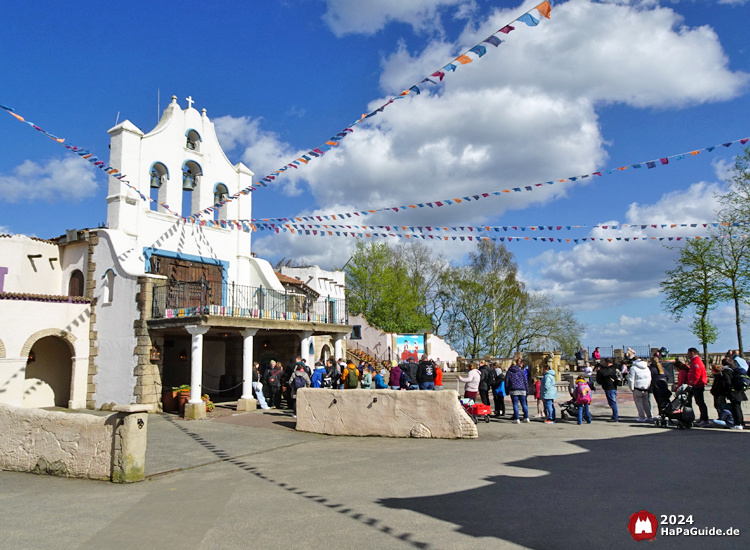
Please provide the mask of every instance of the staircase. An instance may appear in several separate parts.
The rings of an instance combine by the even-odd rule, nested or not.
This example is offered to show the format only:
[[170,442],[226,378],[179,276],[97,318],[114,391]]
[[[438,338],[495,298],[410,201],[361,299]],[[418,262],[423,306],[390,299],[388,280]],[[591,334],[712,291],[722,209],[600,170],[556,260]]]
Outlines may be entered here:
[[356,348],[353,349],[347,348],[347,358],[355,360],[358,362],[368,362],[374,365],[378,363],[377,359],[371,355],[360,349]]

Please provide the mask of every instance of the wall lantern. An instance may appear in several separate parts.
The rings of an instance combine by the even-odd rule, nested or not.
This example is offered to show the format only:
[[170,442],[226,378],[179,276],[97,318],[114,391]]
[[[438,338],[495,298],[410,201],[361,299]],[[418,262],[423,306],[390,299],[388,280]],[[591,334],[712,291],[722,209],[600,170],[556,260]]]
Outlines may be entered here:
[[31,350],[29,353],[28,360],[27,358],[27,363],[31,363],[35,361],[35,354],[34,350]]
[[152,346],[150,353],[150,359],[152,362],[156,362],[160,361],[161,357],[161,353],[159,348],[156,346]]
[[181,361],[187,361],[187,354],[185,350],[182,350],[179,355],[180,362]]

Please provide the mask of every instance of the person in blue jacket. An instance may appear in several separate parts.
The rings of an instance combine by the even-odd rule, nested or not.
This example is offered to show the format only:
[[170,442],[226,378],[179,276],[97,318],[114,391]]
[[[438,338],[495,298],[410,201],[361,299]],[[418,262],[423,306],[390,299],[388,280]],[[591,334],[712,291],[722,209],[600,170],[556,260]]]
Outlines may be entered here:
[[311,387],[316,388],[322,388],[322,380],[326,373],[325,365],[320,361],[315,363],[315,369],[312,374],[311,379]]
[[555,384],[556,380],[556,372],[551,368],[549,368],[544,375],[542,386],[542,396],[544,403],[547,416],[545,423],[554,423],[556,418],[554,401],[557,397],[557,392]]

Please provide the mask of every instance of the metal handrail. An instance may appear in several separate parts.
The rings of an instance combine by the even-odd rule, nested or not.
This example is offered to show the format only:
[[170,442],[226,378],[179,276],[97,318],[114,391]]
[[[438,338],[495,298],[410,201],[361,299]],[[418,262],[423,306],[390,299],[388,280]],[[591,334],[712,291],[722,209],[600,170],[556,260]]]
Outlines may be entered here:
[[345,299],[325,297],[316,297],[296,291],[285,290],[281,292],[270,288],[245,286],[232,283],[201,280],[193,282],[172,282],[154,287],[151,318],[187,317],[205,314],[225,316],[258,318],[338,324],[348,324],[348,311]]

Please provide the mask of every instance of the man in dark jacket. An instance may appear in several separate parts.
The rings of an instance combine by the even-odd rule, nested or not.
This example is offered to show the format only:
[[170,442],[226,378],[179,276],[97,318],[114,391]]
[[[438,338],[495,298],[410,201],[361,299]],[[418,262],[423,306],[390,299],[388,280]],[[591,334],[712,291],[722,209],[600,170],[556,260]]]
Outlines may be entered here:
[[427,356],[423,354],[422,359],[418,365],[417,374],[417,380],[420,390],[433,390],[436,371],[435,363],[427,358]]
[[412,389],[418,389],[417,380],[418,364],[414,360],[414,358],[410,357],[407,363],[401,366],[402,370],[406,372],[408,378],[412,383],[415,387]]
[[280,365],[277,364],[276,361],[272,360],[268,369],[266,370],[265,383],[268,387],[270,392],[270,405],[274,408],[280,408],[281,404],[281,393],[283,370]]
[[336,363],[333,358],[329,358],[326,362],[326,377],[330,378],[331,382],[331,388],[338,388],[339,383],[341,377],[338,371]]
[[596,381],[603,389],[607,398],[608,403],[612,410],[612,416],[610,421],[615,422],[619,422],[619,417],[617,403],[617,370],[613,363],[612,359],[608,358],[604,360],[604,366],[598,369],[596,376]]
[[491,389],[491,385],[494,380],[494,371],[482,359],[479,363],[480,382],[478,391],[480,395],[481,400],[484,405],[490,406],[489,391]]

